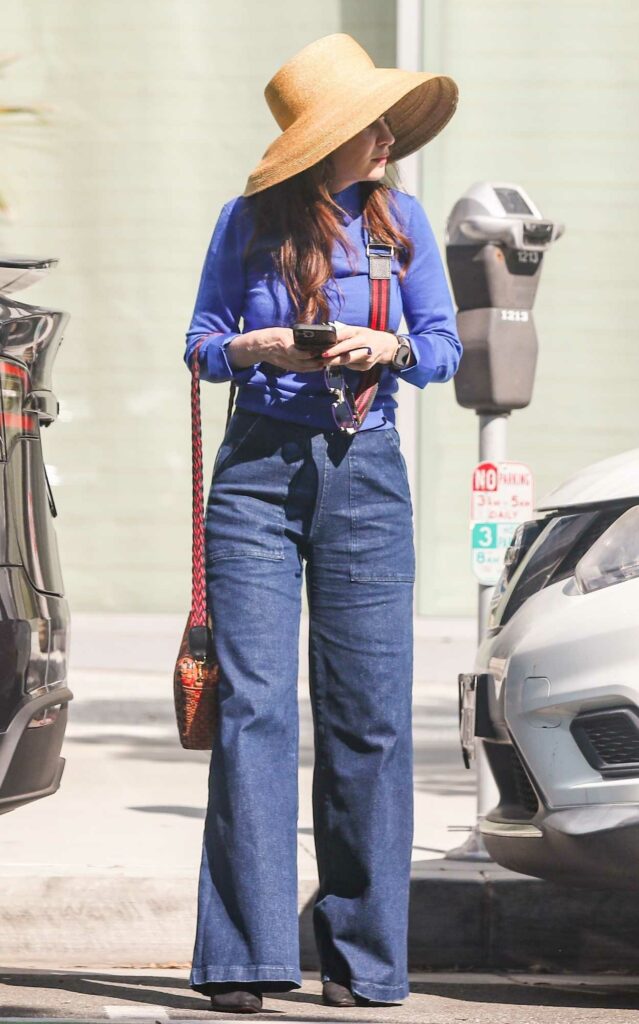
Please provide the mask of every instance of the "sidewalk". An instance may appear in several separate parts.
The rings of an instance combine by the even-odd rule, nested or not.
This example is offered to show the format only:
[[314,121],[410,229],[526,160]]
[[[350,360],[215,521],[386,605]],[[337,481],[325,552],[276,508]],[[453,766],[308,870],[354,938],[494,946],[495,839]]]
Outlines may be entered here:
[[[107,966],[144,966],[187,963],[192,949],[196,885],[206,793],[208,753],[183,751],[178,743],[172,708],[172,669],[183,625],[181,616],[83,616],[74,617],[70,683],[75,694],[64,751],[67,765],[59,794],[3,817],[0,835],[0,869],[4,896],[0,910],[0,962],[6,965]],[[471,825],[474,819],[473,775],[462,767],[457,735],[456,673],[472,668],[475,644],[473,620],[430,620],[417,623],[414,707],[415,769],[415,862],[437,858],[465,838],[448,827]],[[300,910],[308,905],[317,884],[311,817],[312,732],[307,680],[300,678],[300,809],[298,835]],[[306,664],[306,630],[300,640],[302,672]],[[309,942],[310,921],[301,923]]]
[[[627,977],[522,975],[512,971],[490,974],[442,972],[410,975],[411,996],[401,1005],[333,1009],[322,1004],[318,977],[304,976],[302,988],[291,993],[266,995],[262,1012],[251,1019],[256,1021],[279,1020],[292,1024],[348,1024],[456,1024],[460,1022],[490,1024],[636,1024],[639,1001],[639,977]],[[176,969],[127,970],[122,969],[56,970],[0,970],[0,1024],[76,1024],[114,1024],[194,1024],[201,1021],[230,1024],[238,1019],[235,1015],[211,1013],[207,999],[188,988],[188,971]]]

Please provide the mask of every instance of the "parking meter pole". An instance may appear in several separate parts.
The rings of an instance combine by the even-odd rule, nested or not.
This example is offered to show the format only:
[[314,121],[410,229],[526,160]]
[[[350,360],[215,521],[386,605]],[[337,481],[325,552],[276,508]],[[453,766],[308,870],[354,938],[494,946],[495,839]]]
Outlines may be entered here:
[[[485,414],[479,413],[479,463],[490,462],[495,464],[507,460],[507,413],[495,414]],[[488,622],[490,603],[493,592],[494,586],[478,584],[478,646],[483,642]]]
[[[479,463],[490,461],[496,463],[507,460],[507,424],[508,414],[479,414]],[[485,855],[484,859],[490,859],[479,833],[478,823],[498,801],[498,791],[488,765],[483,743],[477,739],[476,775],[477,787],[477,816],[474,831],[476,835],[475,849],[481,849]],[[490,604],[494,587],[478,584],[478,647],[482,642],[485,636],[488,623]]]
[[[462,844],[446,853],[446,859],[459,860],[490,861],[491,858],[486,849],[479,829],[479,822],[498,800],[498,792],[488,765],[486,754],[482,742],[476,738],[475,776],[476,784],[476,821],[467,840]],[[507,434],[507,422],[508,414],[498,414],[492,415],[479,413],[479,462],[498,462],[506,460]],[[477,637],[478,647],[482,642],[487,628],[491,598],[495,587],[478,584],[478,626]]]

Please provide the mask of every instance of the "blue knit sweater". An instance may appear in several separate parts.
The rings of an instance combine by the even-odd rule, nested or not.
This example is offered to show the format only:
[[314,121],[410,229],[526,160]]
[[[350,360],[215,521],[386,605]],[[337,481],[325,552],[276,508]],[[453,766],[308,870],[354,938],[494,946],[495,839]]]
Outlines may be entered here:
[[[215,382],[235,380],[239,386],[237,404],[240,408],[326,430],[335,430],[323,370],[309,373],[288,372],[265,362],[235,370],[227,359],[226,346],[239,333],[272,326],[291,326],[295,318],[284,284],[274,270],[269,242],[245,262],[242,253],[252,231],[250,198],[239,196],[227,203],[221,211],[206,256],[187,338],[185,360],[189,361],[197,341],[205,336],[200,351],[201,378]],[[462,350],[455,326],[455,316],[436,241],[424,210],[415,197],[394,190],[401,228],[413,240],[414,258],[402,282],[398,279],[399,263],[393,258],[388,330],[397,332],[403,313],[416,363],[399,373],[385,365],[375,401],[362,429],[393,426],[399,377],[421,389],[429,383],[448,381],[457,370]],[[368,264],[362,220],[362,194],[357,182],[332,196],[344,211],[344,230],[357,253],[354,273],[341,245],[336,243],[333,254],[334,277],[326,289],[330,310],[329,319],[350,325],[368,326],[369,305]],[[356,390],[361,373],[344,367],[346,381]]]

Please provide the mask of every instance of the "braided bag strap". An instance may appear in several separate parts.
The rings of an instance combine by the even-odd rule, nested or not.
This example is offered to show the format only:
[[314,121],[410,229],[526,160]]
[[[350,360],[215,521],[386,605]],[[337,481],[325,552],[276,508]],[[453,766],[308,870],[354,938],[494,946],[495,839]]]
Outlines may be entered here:
[[[203,482],[203,453],[201,419],[199,350],[204,339],[200,339],[194,351],[190,364],[191,374],[191,429],[192,451],[192,581],[190,631],[190,647],[194,656],[204,660],[208,648],[207,635],[206,578],[205,573],[205,512]],[[226,422],[227,428],[232,414],[236,388],[235,382],[231,382]]]

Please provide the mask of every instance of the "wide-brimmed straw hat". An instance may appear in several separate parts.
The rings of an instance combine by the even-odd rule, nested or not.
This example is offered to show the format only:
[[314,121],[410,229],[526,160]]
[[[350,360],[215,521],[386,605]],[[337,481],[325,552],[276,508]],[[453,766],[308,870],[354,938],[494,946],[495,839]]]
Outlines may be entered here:
[[338,33],[321,38],[305,47],[277,71],[264,90],[267,103],[282,132],[269,147],[258,165],[249,176],[244,195],[248,196],[279,183],[312,166],[385,113],[395,139],[390,155],[391,160],[400,159],[414,152],[437,135],[451,118],[457,105],[458,89],[453,79],[441,74],[376,67],[366,51],[349,35]]

